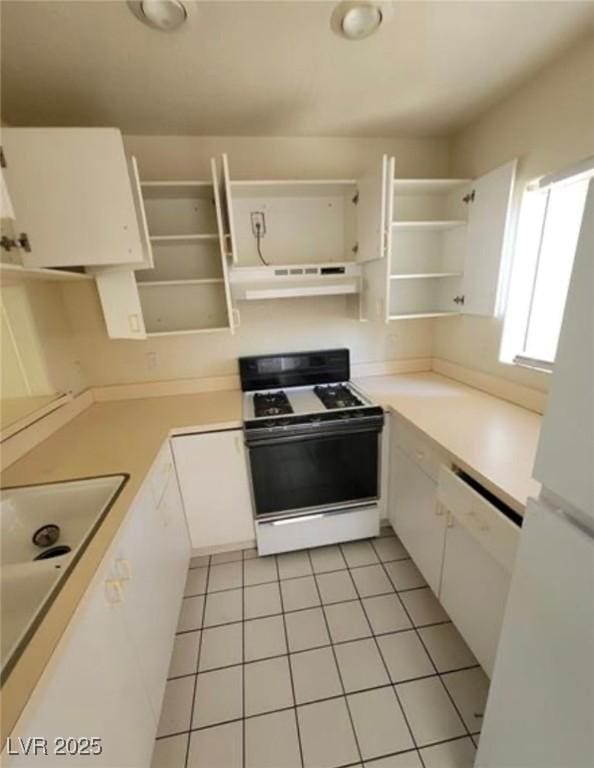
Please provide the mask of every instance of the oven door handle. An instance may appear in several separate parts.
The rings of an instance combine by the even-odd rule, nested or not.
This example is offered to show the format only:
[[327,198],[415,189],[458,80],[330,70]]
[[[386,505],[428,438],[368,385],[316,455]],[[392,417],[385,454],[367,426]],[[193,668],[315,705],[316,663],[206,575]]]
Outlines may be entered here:
[[382,430],[382,425],[377,426],[370,426],[355,428],[347,430],[331,430],[319,432],[298,434],[293,435],[287,434],[275,437],[269,436],[260,438],[250,437],[246,437],[246,444],[249,449],[261,446],[268,446],[308,441],[329,439],[339,436],[347,437],[352,435],[366,433],[375,433],[379,434]]

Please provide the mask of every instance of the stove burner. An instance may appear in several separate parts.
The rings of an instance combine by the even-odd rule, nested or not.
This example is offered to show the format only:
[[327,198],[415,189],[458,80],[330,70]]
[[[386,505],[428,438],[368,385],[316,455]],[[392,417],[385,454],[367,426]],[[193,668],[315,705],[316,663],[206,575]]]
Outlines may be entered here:
[[255,393],[253,399],[255,416],[258,417],[283,415],[293,413],[293,409],[285,392],[280,391],[276,392],[260,393]]
[[335,409],[356,407],[364,405],[360,399],[356,397],[348,387],[344,385],[327,385],[325,386],[318,386],[314,387],[314,392],[322,402],[327,409]]

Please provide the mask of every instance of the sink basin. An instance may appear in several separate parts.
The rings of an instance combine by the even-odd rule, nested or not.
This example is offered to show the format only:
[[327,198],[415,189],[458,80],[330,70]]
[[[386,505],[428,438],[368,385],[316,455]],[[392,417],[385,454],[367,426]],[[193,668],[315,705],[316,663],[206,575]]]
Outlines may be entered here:
[[[86,547],[126,481],[127,475],[120,474],[80,480],[0,489],[0,531],[1,549],[0,572],[1,607],[1,633],[0,654],[3,679],[67,577],[72,567]],[[48,540],[44,535],[49,530],[52,535]]]

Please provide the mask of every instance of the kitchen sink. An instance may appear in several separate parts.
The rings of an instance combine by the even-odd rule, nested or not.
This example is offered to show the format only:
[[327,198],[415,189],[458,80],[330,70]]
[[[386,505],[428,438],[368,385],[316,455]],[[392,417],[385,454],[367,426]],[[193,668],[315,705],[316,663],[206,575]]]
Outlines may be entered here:
[[1,632],[0,655],[3,680],[9,670],[85,548],[129,477],[125,473],[78,480],[0,489],[0,531],[1,549],[0,572],[1,607]]

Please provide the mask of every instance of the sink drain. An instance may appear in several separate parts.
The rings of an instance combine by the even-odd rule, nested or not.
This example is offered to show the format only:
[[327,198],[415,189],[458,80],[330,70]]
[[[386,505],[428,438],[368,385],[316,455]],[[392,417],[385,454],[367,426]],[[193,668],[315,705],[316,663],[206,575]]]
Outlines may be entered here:
[[35,545],[41,547],[47,547],[56,543],[60,535],[60,529],[58,525],[54,524],[46,524],[36,530],[32,537],[32,540]]
[[71,547],[67,545],[58,545],[45,550],[35,557],[34,561],[44,560],[64,555],[71,551]]

